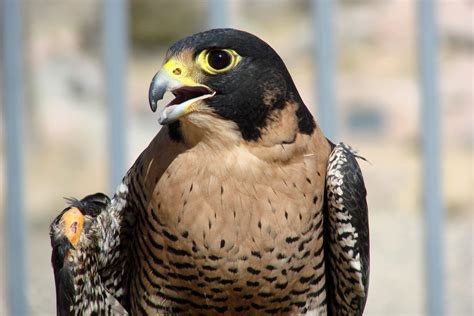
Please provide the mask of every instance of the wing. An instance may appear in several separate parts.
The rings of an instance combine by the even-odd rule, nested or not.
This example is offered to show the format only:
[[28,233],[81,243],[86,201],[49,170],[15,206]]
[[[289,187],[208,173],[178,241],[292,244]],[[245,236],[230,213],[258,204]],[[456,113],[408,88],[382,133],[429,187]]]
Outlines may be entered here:
[[367,298],[369,275],[369,237],[368,214],[366,199],[366,191],[361,171],[355,158],[359,158],[351,148],[343,143],[339,143],[333,149],[329,158],[326,180],[325,236],[325,240],[328,286],[328,310],[330,315],[362,315]]
[[130,276],[133,271],[135,224],[137,217],[145,208],[151,198],[156,184],[165,170],[178,154],[187,149],[182,144],[171,140],[168,127],[164,127],[141,154],[127,173],[111,201],[103,194],[90,195],[79,201],[71,200],[71,206],[65,209],[52,223],[50,229],[52,252],[52,263],[55,276],[58,315],[87,314],[94,313],[112,315],[125,315],[130,307],[129,286]]
[[52,264],[54,272],[56,289],[56,303],[58,315],[68,315],[89,314],[93,312],[103,315],[126,315],[127,313],[123,307],[101,281],[98,262],[103,254],[98,250],[101,246],[103,236],[107,235],[109,230],[114,230],[108,223],[111,218],[107,210],[109,206],[110,200],[107,196],[101,193],[97,193],[86,197],[81,200],[69,199],[70,206],[63,210],[51,225],[50,232],[52,251]]

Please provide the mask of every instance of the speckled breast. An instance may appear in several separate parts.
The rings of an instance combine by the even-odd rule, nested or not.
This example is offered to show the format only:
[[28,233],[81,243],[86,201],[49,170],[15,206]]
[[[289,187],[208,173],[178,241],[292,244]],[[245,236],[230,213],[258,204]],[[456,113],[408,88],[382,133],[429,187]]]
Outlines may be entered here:
[[246,160],[254,158],[243,157],[238,153],[226,163],[222,163],[222,157],[214,157],[220,161],[218,170],[210,157],[206,162],[191,153],[175,160],[167,169],[157,184],[147,210],[138,217],[135,271],[131,281],[132,308],[143,313],[186,313],[207,315],[216,313],[273,314],[297,314],[316,309],[320,314],[325,312],[325,284],[323,242],[323,220],[322,207],[325,170],[318,170],[317,163],[311,158],[281,165]]

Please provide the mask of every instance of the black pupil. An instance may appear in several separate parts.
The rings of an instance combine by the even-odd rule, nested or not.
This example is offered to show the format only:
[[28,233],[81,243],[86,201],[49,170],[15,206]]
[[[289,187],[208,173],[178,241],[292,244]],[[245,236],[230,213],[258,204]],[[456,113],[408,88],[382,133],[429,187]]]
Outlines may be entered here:
[[227,67],[231,64],[231,57],[229,53],[225,51],[221,50],[214,50],[208,53],[208,62],[211,67],[217,70],[219,70],[223,69]]

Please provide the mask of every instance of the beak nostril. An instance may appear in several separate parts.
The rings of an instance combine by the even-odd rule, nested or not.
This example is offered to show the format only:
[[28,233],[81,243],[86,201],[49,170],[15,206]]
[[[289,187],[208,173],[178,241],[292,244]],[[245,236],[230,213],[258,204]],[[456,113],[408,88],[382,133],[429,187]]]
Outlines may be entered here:
[[182,72],[180,68],[176,68],[172,71],[174,73],[172,74],[178,75],[176,76],[181,75]]

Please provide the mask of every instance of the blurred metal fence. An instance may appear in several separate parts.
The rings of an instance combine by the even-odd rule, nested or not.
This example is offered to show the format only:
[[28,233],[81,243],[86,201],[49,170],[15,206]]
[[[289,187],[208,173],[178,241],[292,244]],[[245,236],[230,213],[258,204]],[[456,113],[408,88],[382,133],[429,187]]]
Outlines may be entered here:
[[126,72],[128,52],[128,2],[125,0],[104,0],[102,9],[103,15],[103,40],[104,44],[103,53],[105,67],[106,95],[106,100],[108,112],[108,125],[109,171],[109,186],[112,193],[119,184],[126,172],[126,123],[125,119],[126,105]]
[[425,230],[425,263],[427,304],[426,309],[427,315],[442,315],[444,311],[443,260],[442,250],[443,238],[443,218],[440,159],[440,141],[441,137],[440,128],[440,112],[438,96],[437,67],[438,62],[437,57],[438,46],[435,13],[435,2],[431,0],[418,0],[418,34],[419,56],[418,60],[420,79],[422,147],[423,151],[422,162],[423,195]]
[[313,17],[315,38],[313,44],[316,47],[313,49],[315,60],[314,64],[317,65],[318,81],[314,90],[318,92],[318,119],[327,137],[333,141],[337,141],[337,128],[336,115],[337,111],[335,99],[335,61],[338,57],[334,47],[333,24],[333,13],[335,5],[332,0],[313,0],[311,4]]
[[25,302],[25,285],[24,236],[24,202],[23,127],[23,73],[22,24],[21,5],[19,1],[4,0],[2,8],[2,63],[4,68],[2,81],[3,86],[5,144],[6,197],[4,237],[6,249],[5,261],[7,270],[6,274],[7,298],[11,315],[24,315],[28,312]]
[[[22,29],[21,0],[2,0],[2,38],[4,117],[6,153],[6,203],[4,236],[6,244],[6,254],[8,306],[11,315],[24,315],[28,313],[25,295],[24,242],[24,222],[23,143],[23,122]],[[431,315],[442,315],[444,310],[443,297],[443,259],[442,252],[443,234],[443,213],[440,180],[440,147],[439,143],[440,125],[437,85],[437,42],[435,2],[430,0],[417,0],[418,20],[420,81],[422,113],[421,117],[423,154],[423,195],[424,199],[426,258],[425,266],[426,276],[427,307],[426,314]],[[103,5],[104,55],[109,125],[108,134],[109,142],[110,170],[109,185],[114,187],[120,182],[125,170],[125,143],[126,135],[125,130],[126,70],[128,41],[127,0],[104,0]],[[326,134],[336,142],[337,136],[335,89],[335,63],[337,53],[334,47],[333,18],[337,6],[332,0],[312,0],[315,40],[315,63],[318,67],[319,120]],[[209,0],[209,27],[229,26],[229,0]]]

